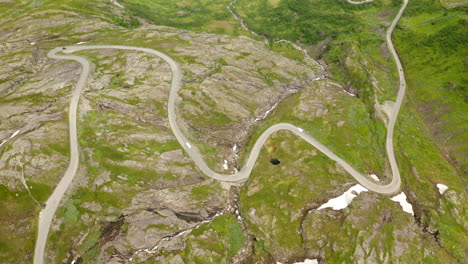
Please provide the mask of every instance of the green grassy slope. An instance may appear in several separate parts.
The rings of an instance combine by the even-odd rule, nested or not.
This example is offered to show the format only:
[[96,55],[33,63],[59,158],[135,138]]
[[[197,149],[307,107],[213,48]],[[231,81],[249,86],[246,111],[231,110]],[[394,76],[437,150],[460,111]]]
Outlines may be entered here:
[[225,6],[230,2],[227,0],[188,0],[182,1],[160,0],[122,0],[121,3],[133,14],[154,24],[179,28],[185,29],[223,34],[232,34],[237,35],[241,29],[239,25],[234,20]]
[[381,101],[392,99],[395,95],[396,79],[394,64],[386,49],[383,36],[385,29],[399,5],[399,1],[377,1],[364,5],[351,5],[344,0],[334,1],[314,0],[310,1],[294,0],[282,0],[276,5],[272,5],[268,0],[250,1],[244,1],[240,0],[234,7],[241,15],[252,30],[267,37],[272,41],[280,39],[287,39],[307,47],[312,55],[317,58],[324,58],[329,66],[329,71],[333,74],[333,78],[339,81],[350,91],[355,92],[371,107],[374,102],[374,94]]
[[468,174],[468,134],[466,130],[466,124],[468,124],[468,93],[467,64],[468,48],[466,44],[468,39],[468,32],[466,28],[468,24],[468,16],[465,9],[446,10],[436,1],[424,0],[422,1],[410,1],[407,11],[395,33],[395,43],[405,67],[408,84],[408,96],[411,100],[411,105],[413,109],[417,110],[431,132],[431,136],[435,138],[442,153],[458,170]]
[[[466,152],[465,116],[461,113],[466,112],[464,71],[465,58],[459,54],[466,54],[466,47],[461,44],[466,38],[466,30],[462,32],[465,22],[464,14],[457,10],[449,11],[432,2],[420,3],[413,1],[394,37],[407,71],[409,91],[396,128],[395,147],[398,161],[403,179],[403,189],[416,209],[415,221],[423,229],[435,233],[439,244],[449,254],[444,257],[464,260],[463,246],[466,242],[466,232],[463,227],[464,216],[451,210],[464,210],[462,205],[456,202],[451,196],[464,197],[464,177],[458,166],[454,166],[457,157],[464,161],[462,154]],[[288,38],[293,41],[298,41],[312,50],[323,40],[329,41],[322,56],[328,64],[333,78],[352,88],[356,86],[361,102],[368,106],[367,110],[372,117],[374,111],[372,103],[375,96],[379,102],[392,99],[396,88],[393,61],[386,52],[382,33],[401,1],[376,1],[368,6],[348,7],[354,21],[344,14],[345,2],[313,1],[315,10],[327,7],[322,13],[333,10],[356,27],[349,29],[335,21],[333,29],[328,29],[327,24],[334,23],[335,19],[324,19],[316,22],[316,27],[323,31],[315,34],[303,28],[308,16],[300,17],[306,11],[293,8],[299,1],[281,1],[275,7],[266,1],[240,1],[237,7],[244,16],[249,26],[266,35],[271,39]],[[272,120],[284,115],[295,116],[294,105],[292,97],[288,104],[280,108],[271,115]],[[293,10],[294,18],[281,21],[274,20],[269,14],[282,10]],[[448,185],[454,191],[446,198],[441,199],[435,187],[436,182]],[[428,119],[428,112],[439,115],[448,131],[446,141],[441,136],[442,126],[436,124],[435,119]],[[335,139],[324,141],[340,152],[347,148],[344,142]],[[453,142],[454,159],[447,155],[445,142]],[[277,252],[276,246],[266,242],[266,251]],[[278,187],[267,185],[272,193],[279,191]],[[425,105],[426,112],[422,111],[421,99],[429,103]],[[444,104],[445,109],[442,113],[436,103]],[[281,240],[277,240],[280,248],[287,248],[287,244],[281,244]],[[421,60],[409,61],[419,55]],[[270,208],[276,208],[277,204],[273,201]],[[439,134],[434,133],[434,127],[438,129]],[[329,236],[330,241],[338,237]],[[317,134],[317,128],[310,130]],[[373,78],[380,81],[371,82]],[[379,73],[375,69],[383,69]],[[335,134],[340,129],[334,129]],[[286,230],[296,225],[292,224]],[[350,256],[343,256],[343,260]],[[382,81],[385,77],[387,82]]]

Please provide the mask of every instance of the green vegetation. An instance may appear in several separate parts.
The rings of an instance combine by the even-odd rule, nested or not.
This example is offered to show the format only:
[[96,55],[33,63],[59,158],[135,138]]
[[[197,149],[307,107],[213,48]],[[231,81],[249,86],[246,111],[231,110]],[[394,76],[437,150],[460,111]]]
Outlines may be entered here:
[[145,232],[150,229],[155,228],[161,230],[170,230],[175,231],[177,230],[176,227],[162,224],[151,224],[147,226],[144,230]]
[[[385,263],[385,256],[395,262],[408,263],[412,262],[421,263],[454,263],[454,259],[444,249],[439,247],[436,242],[430,234],[421,232],[420,228],[413,221],[411,215],[402,211],[399,205],[382,196],[370,193],[363,193],[353,200],[348,209],[334,212],[327,208],[328,212],[322,211],[312,211],[304,219],[305,248],[315,250],[319,247],[325,259],[331,263],[357,262],[362,261],[366,263]],[[436,254],[421,254],[421,248],[428,250]],[[322,243],[319,241],[333,241],[333,243]],[[405,249],[400,252],[394,248]],[[363,252],[363,254],[356,254],[356,252]]]
[[[249,27],[255,32],[271,39],[287,39],[293,41],[301,41],[305,43],[315,43],[322,40],[327,36],[333,35],[337,35],[343,32],[356,33],[360,30],[359,19],[355,17],[351,11],[357,8],[351,7],[344,1],[320,1],[282,0],[276,5],[272,5],[269,0],[247,1],[240,0],[234,8],[239,12],[246,21]],[[364,7],[359,6],[358,9],[368,9],[370,6]]]
[[[282,132],[274,135],[262,152],[252,175],[241,194],[240,204],[247,221],[249,229],[257,238],[264,241],[264,251],[273,254],[298,258],[301,253],[302,238],[294,231],[299,229],[301,219],[297,218],[303,210],[323,203],[330,191],[339,189],[343,180],[351,180],[347,174],[336,171],[332,162],[310,146],[288,133]],[[420,219],[418,230],[425,228],[437,231],[440,244],[459,260],[463,259],[463,246],[466,242],[463,229],[463,216],[457,216],[450,210],[464,211],[464,204],[454,204],[441,197],[435,187],[435,183],[443,183],[463,197],[463,182],[454,169],[439,152],[421,120],[407,108],[403,108],[395,135],[395,149],[403,182],[402,189],[412,194],[411,202],[415,208],[416,219]],[[338,220],[329,229],[338,229],[332,232],[325,232],[327,241],[336,241],[355,236],[357,231]],[[342,241],[348,251],[342,251],[338,254],[335,248],[327,254],[327,259],[340,263],[346,261],[362,241],[351,241]],[[438,257],[451,260],[450,256],[435,246],[431,236],[424,234],[424,243],[440,254]],[[375,241],[385,241],[386,251],[392,251],[395,237],[387,235]],[[371,212],[366,211],[356,215],[366,215],[366,219],[377,222],[381,211]],[[404,259],[419,257],[417,248],[411,247]],[[312,242],[304,242],[306,246],[316,250],[323,247]],[[282,163],[276,167],[268,161],[273,157],[279,159]],[[387,197],[380,197],[379,206],[390,203]],[[266,148],[274,143],[279,149],[268,152]],[[406,225],[413,223],[408,214],[404,219]],[[393,209],[394,213],[402,214],[401,209]],[[255,208],[255,217],[249,214]],[[391,224],[391,230],[398,225]],[[335,129],[335,134],[340,132]]]
[[[234,215],[223,215],[217,217],[210,223],[203,224],[188,235],[185,249],[180,254],[186,263],[229,263],[232,257],[234,257],[243,245],[246,238]],[[209,255],[196,255],[194,249],[204,249]]]
[[[306,208],[323,202],[325,197],[339,189],[344,189],[343,185],[351,180],[349,176],[341,170],[337,169],[334,162],[301,139],[289,132],[278,132],[272,135],[271,141],[277,144],[278,148],[274,153],[268,153],[267,148],[263,148],[252,174],[240,195],[240,207],[245,218],[249,229],[258,239],[263,241],[262,250],[258,249],[259,252],[270,252],[277,256],[282,256],[288,259],[298,259],[307,257],[302,248],[302,238],[298,233],[301,228],[302,215]],[[275,166],[270,163],[270,158],[278,158],[281,163]]]
[[[334,79],[338,80],[348,90],[357,91],[359,95],[372,111],[375,99],[381,102],[394,98],[396,92],[394,87],[397,87],[396,78],[396,69],[392,59],[387,52],[383,36],[384,30],[399,6],[399,2],[386,0],[373,2],[363,5],[352,5],[343,0],[338,1],[316,0],[309,1],[299,0],[282,0],[273,4],[269,0],[249,1],[240,0],[235,7],[252,30],[265,36],[272,41],[284,39],[299,43],[308,48],[313,57],[324,58]],[[280,47],[289,44],[279,43],[271,45],[271,49],[281,51]],[[292,55],[292,59],[303,55]]]
[[41,204],[45,203],[54,189],[48,184],[41,183],[30,181],[26,181],[27,184],[30,188],[31,195]]
[[[115,210],[115,207],[120,208],[126,207],[127,203],[118,196],[105,192],[95,192],[87,188],[80,188],[70,199],[66,201],[64,206],[59,208],[56,214],[58,218],[62,218],[59,231],[51,232],[47,245],[47,249],[52,249],[55,253],[55,261],[60,262],[67,258],[67,253],[72,248],[77,250],[78,254],[82,256],[84,262],[94,262],[99,253],[101,232],[104,226],[109,223],[104,219],[111,217],[117,219],[119,215],[119,210]],[[103,210],[88,210],[81,205],[86,202],[92,202],[101,205]],[[75,244],[76,237],[84,237],[80,244]]]
[[467,147],[466,143],[468,139],[466,131],[468,104],[468,81],[466,72],[468,49],[466,42],[468,35],[466,28],[468,24],[468,15],[462,10],[446,10],[436,1],[422,0],[420,1],[410,1],[406,12],[399,26],[395,31],[395,44],[398,49],[405,67],[408,85],[408,97],[411,98],[410,106],[417,111],[432,133],[428,134],[434,138],[439,145],[440,150],[453,165],[461,172],[468,173],[468,160],[466,154]]
[[135,28],[141,25],[140,21],[134,16],[126,16],[112,15],[111,17],[114,24],[126,28]]
[[[134,140],[130,143],[126,143],[125,141],[109,139],[107,136],[110,132],[119,134],[124,137],[125,135],[136,134],[144,132],[151,133],[159,133],[156,129],[149,127],[142,128],[137,125],[133,119],[123,116],[119,113],[113,111],[97,112],[91,112],[84,118],[84,122],[79,125],[80,141],[81,148],[91,148],[93,151],[85,151],[86,162],[89,164],[99,163],[99,167],[89,166],[90,171],[93,178],[100,173],[108,171],[112,180],[118,181],[124,181],[129,184],[138,185],[161,179],[165,174],[160,172],[156,172],[149,164],[144,167],[134,167],[125,165],[125,161],[132,160],[147,164],[146,159],[155,155],[180,148],[180,146],[176,140],[172,140],[162,143],[152,140],[148,141],[142,140]],[[122,120],[117,125],[112,120]],[[102,136],[96,136],[97,133]]]
[[205,184],[193,187],[191,191],[192,196],[197,200],[204,200],[208,199],[214,195],[219,191],[220,186],[219,182],[215,181],[211,184]]
[[240,26],[233,19],[226,7],[229,2],[228,0],[188,0],[176,2],[169,0],[126,0],[120,2],[134,15],[144,19],[154,24],[198,31],[210,32],[220,34],[239,34]]
[[441,245],[449,251],[457,259],[462,260],[464,256],[462,245],[466,244],[466,236],[462,226],[464,221],[462,217],[452,214],[448,208],[454,206],[461,210],[466,206],[463,204],[453,204],[452,202],[440,197],[434,185],[437,183],[442,183],[446,185],[455,192],[462,197],[464,192],[464,179],[459,175],[454,167],[447,161],[438,148],[435,140],[431,137],[430,132],[419,117],[419,114],[408,107],[402,109],[395,133],[396,152],[397,160],[399,164],[403,185],[403,190],[411,190],[416,199],[411,202],[420,210],[416,211],[418,219],[420,217],[423,226],[428,226],[437,230],[439,234],[438,238]]
[[[458,260],[464,259],[462,245],[467,244],[462,225],[464,220],[450,211],[459,206],[442,199],[443,208],[437,209],[441,199],[434,185],[441,182],[449,186],[459,195],[463,196],[463,179],[448,161],[443,147],[439,145],[440,139],[434,139],[433,124],[437,119],[428,120],[426,115],[419,114],[423,106],[431,113],[435,113],[447,123],[455,144],[461,155],[466,147],[463,130],[466,108],[466,79],[462,73],[466,63],[460,54],[466,54],[466,48],[462,41],[466,38],[466,15],[458,11],[448,12],[432,1],[410,1],[408,13],[395,33],[397,49],[402,46],[400,53],[408,76],[408,99],[400,114],[395,137],[397,158],[403,180],[403,190],[413,193],[412,202],[416,208],[416,218],[420,220],[420,226],[437,230],[440,243]],[[400,1],[350,8],[354,18],[360,17],[369,23],[355,25],[363,31],[353,31],[349,35],[345,32],[321,35],[319,39],[308,39],[312,41],[325,40],[330,36],[328,48],[322,56],[328,62],[332,77],[340,81],[344,86],[357,88],[360,97],[334,107],[327,106],[330,116],[308,120],[298,117],[297,107],[303,99],[300,94],[289,98],[273,112],[269,120],[258,126],[249,141],[254,142],[258,135],[273,123],[284,121],[301,126],[362,172],[376,167],[378,172],[385,173],[385,156],[372,156],[376,153],[385,153],[377,147],[384,142],[385,129],[374,115],[373,105],[375,94],[378,101],[393,100],[396,85],[395,70],[392,58],[388,56],[383,40],[384,27],[375,21],[389,21]],[[241,197],[241,208],[253,208],[265,215],[277,221],[282,212],[276,211],[279,201],[267,194],[282,192],[277,182],[288,183],[288,192],[304,184],[293,181],[291,168],[286,175],[264,169],[269,164],[261,159]],[[301,237],[283,233],[282,229],[289,230],[299,227],[297,222],[286,222],[286,215],[284,225],[273,232],[278,232],[274,239],[266,238],[265,233],[272,234],[268,219],[261,222],[267,226],[262,230],[251,218],[249,228],[265,242],[265,250],[279,255],[278,248],[284,249],[283,255],[301,252],[290,245],[300,244]],[[265,17],[258,11],[273,7],[258,7],[258,2],[242,2],[238,4],[252,27]],[[280,22],[263,25],[264,32],[274,32],[267,37],[272,39],[287,38],[303,42],[304,36],[294,38],[295,34],[278,29],[293,30],[291,26],[282,28]],[[245,194],[256,187],[255,181],[262,181],[263,189],[256,193],[265,193],[264,197],[252,199]],[[333,125],[340,119],[357,126],[344,128],[353,135],[342,134],[341,129]],[[336,255],[336,249],[333,258],[335,262],[349,261],[350,254]],[[304,207],[304,201],[293,201],[282,208]],[[365,155],[359,145],[349,147],[349,143],[356,142],[372,149]],[[326,240],[335,241],[344,234],[336,234]],[[446,108],[434,112],[432,107],[438,104]],[[451,258],[436,248],[440,258]],[[281,179],[269,181],[261,179],[275,177],[279,174]],[[392,238],[388,238],[386,247],[392,247]],[[300,20],[301,11],[296,10],[295,18]],[[320,9],[320,1],[311,1],[318,5],[313,8]],[[375,162],[371,167],[369,161],[375,158]],[[324,187],[324,183],[310,183]],[[371,79],[378,79],[377,86]],[[306,170],[316,172],[317,168]],[[334,5],[329,0],[326,5]],[[373,213],[365,214],[373,218]],[[243,154],[250,152],[248,147]],[[428,129],[424,123],[431,124]],[[322,25],[317,21],[317,28]],[[288,199],[282,196],[281,201]],[[346,233],[346,237],[354,235]]]
[[[21,260],[25,262],[31,262],[32,260],[29,254],[33,251],[34,245],[34,238],[36,234],[35,230],[36,226],[36,216],[39,212],[40,209],[35,202],[30,197],[28,191],[23,188],[19,190],[12,190],[8,187],[4,185],[0,185],[0,206],[1,210],[0,219],[0,259],[5,263]],[[15,232],[18,230],[24,230],[24,232]]]
[[[321,82],[315,82],[311,87],[303,90],[283,101],[272,113],[267,120],[255,126],[252,134],[248,140],[249,144],[240,154],[242,160],[246,159],[257,138],[269,127],[274,124],[283,122],[290,123],[302,128],[318,139],[322,143],[328,146],[331,150],[349,163],[360,172],[365,173],[373,171],[380,175],[385,175],[385,167],[386,157],[384,147],[386,129],[384,124],[370,113],[366,105],[356,98],[348,97],[344,95],[332,85]],[[313,105],[317,100],[325,102],[320,108],[325,109],[319,117],[314,117],[314,113],[300,110],[303,105]],[[333,91],[333,97],[328,93],[329,89]]]
[[[67,0],[59,2],[52,0],[19,0],[12,3],[7,2],[5,3],[0,3],[0,17],[7,17],[18,16],[21,14],[55,9],[75,12],[81,16],[85,16],[88,18],[98,18],[124,28],[135,28],[141,25],[140,24],[139,20],[134,16],[124,10],[116,11],[117,7],[112,4],[111,1],[97,1],[75,0]],[[55,28],[55,32],[59,34],[67,31],[59,29],[67,28],[71,29],[75,26],[69,24],[61,26]],[[47,16],[47,14],[42,14],[42,16]]]

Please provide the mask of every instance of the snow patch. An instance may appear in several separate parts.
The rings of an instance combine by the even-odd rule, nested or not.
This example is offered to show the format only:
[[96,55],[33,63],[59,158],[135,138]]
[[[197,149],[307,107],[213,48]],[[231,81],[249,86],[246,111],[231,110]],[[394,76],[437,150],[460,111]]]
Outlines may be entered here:
[[407,198],[404,192],[401,192],[400,194],[391,198],[391,200],[399,203],[405,212],[409,213],[412,215],[414,215],[414,212],[412,206],[407,200]]
[[276,102],[271,108],[264,113],[263,117],[260,118],[258,117],[253,121],[255,122],[266,119],[271,112],[277,107],[279,102]]
[[355,97],[356,95],[345,90],[343,90],[343,92],[350,96]]
[[[306,259],[302,262],[295,262],[292,264],[317,264],[319,263],[317,259]],[[276,262],[276,264],[283,264],[280,262]]]
[[317,210],[319,210],[327,208],[331,208],[334,210],[340,210],[346,208],[351,202],[354,198],[362,192],[364,192],[368,191],[367,189],[362,186],[358,184],[349,189],[344,193],[341,196],[331,199],[326,203],[320,206]]
[[316,259],[308,259],[304,260],[304,262],[297,262],[294,264],[318,264],[318,260]]
[[11,135],[9,139],[11,139],[19,134],[20,130],[15,131],[12,135]]
[[372,173],[368,175],[373,179],[378,182],[380,182],[380,181],[376,174]]
[[76,43],[76,45],[80,45],[85,43],[87,42],[80,42]]
[[4,140],[0,143],[0,147],[7,142],[19,134],[20,130],[18,130],[14,132],[9,138]]
[[436,185],[439,190],[439,193],[442,195],[448,188],[449,187],[443,184],[438,184]]
[[124,8],[124,6],[123,6],[118,2],[115,0],[111,0],[111,4],[112,3],[116,6],[120,8]]
[[228,169],[228,165],[227,160],[224,160],[223,166],[224,170],[227,170]]

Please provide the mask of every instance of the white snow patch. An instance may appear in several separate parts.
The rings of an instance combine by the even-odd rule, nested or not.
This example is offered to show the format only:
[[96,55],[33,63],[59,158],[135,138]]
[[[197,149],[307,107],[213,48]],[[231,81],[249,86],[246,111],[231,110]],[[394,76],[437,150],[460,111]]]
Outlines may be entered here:
[[228,168],[227,160],[224,160],[223,166],[224,170],[227,170]]
[[20,130],[15,131],[12,135],[11,135],[9,139],[13,139],[12,138],[19,134]]
[[355,97],[356,95],[345,90],[343,90],[343,92],[350,96]]
[[258,117],[253,121],[255,122],[266,119],[271,112],[278,106],[278,102],[276,102],[273,106],[264,113],[263,117],[260,118]]
[[442,194],[448,189],[448,186],[447,186],[443,184],[438,184],[436,185],[439,190],[439,193]]
[[20,130],[18,130],[14,132],[9,138],[4,140],[0,143],[0,147],[7,142],[19,134]]
[[76,45],[80,45],[85,43],[87,42],[80,42],[76,43]]
[[297,262],[294,264],[318,264],[318,260],[316,259],[305,259],[304,262]]
[[414,212],[412,206],[407,200],[407,198],[404,192],[401,192],[400,194],[391,198],[391,200],[399,203],[405,212],[409,213],[412,215],[414,215]]
[[376,174],[372,173],[368,175],[373,179],[378,182],[380,181]]
[[233,149],[234,152],[238,151],[237,150],[237,144],[235,144],[232,149]]
[[351,202],[354,198],[362,192],[364,192],[368,191],[367,189],[362,186],[358,184],[357,184],[346,191],[345,193],[338,197],[331,199],[326,203],[320,206],[317,210],[319,210],[327,208],[331,208],[334,210],[340,210],[346,208]]
[[[177,237],[181,236],[191,231],[192,230],[186,230],[184,231],[183,231],[178,234],[174,236],[174,238]],[[168,237],[167,240],[169,240]]]
[[115,5],[120,8],[124,8],[124,6],[123,6],[115,0],[111,0],[111,2]]
[[[295,262],[292,264],[317,264],[319,263],[317,259],[306,259],[302,262]],[[276,262],[276,264],[283,264],[280,262]]]
[[30,45],[35,45],[37,43],[35,42],[30,42]]

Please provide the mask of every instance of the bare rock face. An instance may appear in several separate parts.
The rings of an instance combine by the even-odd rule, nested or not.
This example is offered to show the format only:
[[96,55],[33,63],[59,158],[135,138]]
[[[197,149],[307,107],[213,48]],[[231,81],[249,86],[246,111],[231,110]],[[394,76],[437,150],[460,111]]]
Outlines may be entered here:
[[468,1],[464,0],[458,0],[460,1],[454,0],[442,0],[441,3],[451,8],[454,8],[459,6],[463,6],[468,4]]
[[[304,245],[310,255],[326,260],[334,259],[334,252],[341,252],[345,254],[350,254],[350,259],[357,263],[371,263],[394,260],[398,263],[405,263],[408,258],[418,261],[422,261],[432,255],[441,253],[441,249],[431,235],[424,232],[410,214],[405,213],[387,198],[371,193],[363,193],[354,200],[348,209],[337,211],[328,209],[317,211],[311,211],[306,217],[303,223],[303,229]],[[381,247],[386,239],[391,239],[395,242],[389,247]],[[422,255],[418,254],[413,255],[412,251],[419,251],[421,247],[425,249]],[[347,234],[341,239],[336,239],[338,234]],[[346,238],[351,236],[356,238],[351,241]],[[419,259],[413,258],[419,255]]]
[[[197,227],[202,223],[208,221],[213,218],[215,214],[223,212],[227,206],[227,192],[218,193],[217,197],[211,196],[207,196],[207,200],[194,199],[194,192],[193,188],[212,188],[206,185],[201,186],[190,186],[176,189],[152,190],[140,193],[134,197],[130,206],[123,211],[124,219],[127,226],[126,231],[122,232],[114,239],[110,241],[106,241],[102,248],[114,247],[121,254],[133,258],[137,257],[142,261],[153,255],[149,252],[155,252],[163,248],[167,251],[179,251],[183,249],[184,245],[184,235],[189,233],[193,229]],[[100,258],[106,262],[113,258],[107,255],[104,249]]]
[[[14,216],[2,220],[0,233],[10,235],[20,242],[15,251],[24,253],[26,263],[31,262],[35,223],[41,205],[45,202],[68,165],[68,106],[71,93],[82,70],[77,62],[52,60],[45,57],[48,51],[58,46],[71,45],[81,42],[96,43],[116,43],[150,47],[167,53],[181,64],[184,71],[184,85],[177,102],[178,121],[188,137],[203,146],[202,151],[207,152],[207,161],[215,169],[222,170],[221,160],[229,160],[229,171],[233,171],[236,165],[236,154],[232,149],[236,143],[239,151],[253,123],[263,120],[283,100],[292,94],[309,86],[320,73],[317,63],[308,59],[298,62],[279,55],[258,42],[248,38],[196,33],[164,27],[148,26],[127,30],[108,23],[118,7],[108,1],[96,1],[96,6],[107,13],[84,15],[74,6],[64,8],[58,4],[53,10],[37,8],[19,9],[15,17],[9,16],[0,27],[0,51],[3,63],[0,67],[0,141],[5,143],[0,150],[0,183],[7,186],[10,199],[5,215]],[[143,53],[111,50],[78,52],[91,61],[92,70],[80,102],[77,121],[80,150],[80,166],[74,182],[56,215],[51,231],[46,254],[48,263],[81,261],[90,254],[98,254],[100,263],[117,263],[135,257],[145,260],[157,244],[169,252],[181,251],[185,245],[184,235],[176,236],[182,232],[191,230],[227,208],[227,193],[220,185],[203,178],[174,138],[167,121],[167,102],[172,75],[169,66],[160,59]],[[169,263],[179,263],[184,260],[176,254],[165,259]],[[201,237],[216,237],[220,230],[208,230]],[[23,186],[22,181],[35,186],[30,196]],[[195,250],[196,254],[210,254],[211,250],[200,247]],[[213,252],[213,261],[224,254]],[[15,131],[19,131],[17,135],[10,139]]]
[[447,207],[450,208],[450,213],[457,221],[460,224],[466,229],[468,229],[468,223],[462,219],[464,219],[464,213],[462,213],[467,211],[467,206],[465,202],[462,202],[466,199],[466,195],[463,193],[457,193],[456,191],[452,190],[448,190],[444,193],[444,197],[441,199],[446,199],[450,205],[450,206]]
[[232,149],[236,144],[239,148],[244,144],[251,127],[256,122],[263,120],[277,107],[278,103],[300,90],[310,86],[322,73],[317,62],[305,58],[303,63],[286,58],[266,49],[262,43],[253,41],[245,37],[231,38],[226,36],[212,35],[198,35],[186,33],[178,36],[191,44],[188,46],[182,45],[175,47],[176,51],[183,56],[191,58],[190,64],[182,65],[187,77],[183,88],[179,93],[181,97],[179,104],[180,123],[186,134],[191,137],[193,141],[201,143],[216,151],[206,153],[208,161],[213,168],[220,171],[227,170],[222,168],[223,160],[227,160],[229,165],[228,171],[233,171],[236,165],[235,154]]

